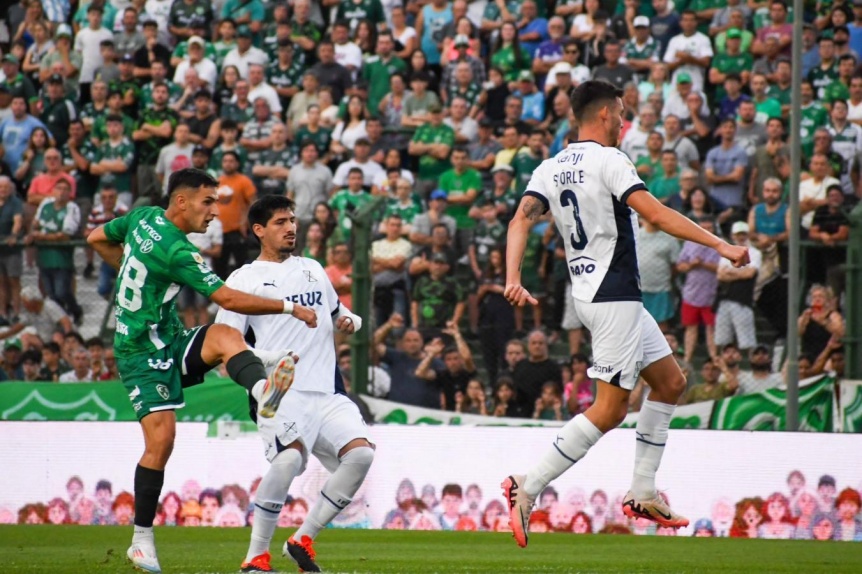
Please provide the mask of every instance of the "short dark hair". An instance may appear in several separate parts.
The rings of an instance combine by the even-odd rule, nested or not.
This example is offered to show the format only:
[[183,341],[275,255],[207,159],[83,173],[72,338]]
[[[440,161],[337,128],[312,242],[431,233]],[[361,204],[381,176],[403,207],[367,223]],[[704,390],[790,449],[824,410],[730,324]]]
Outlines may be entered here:
[[352,167],[348,172],[348,177],[354,174],[355,173],[359,173],[364,179],[364,173],[362,169],[357,167]]
[[457,484],[451,483],[444,486],[441,492],[441,498],[446,495],[450,495],[454,496],[458,498],[463,498],[463,492],[461,486]]
[[76,340],[79,344],[79,345],[84,346],[84,342],[85,342],[82,336],[76,331],[71,331],[65,335],[63,340],[71,338]]
[[105,344],[103,340],[99,337],[93,337],[89,339],[86,342],[85,346],[87,347],[96,346],[104,348]]
[[218,502],[219,506],[221,506],[222,502],[221,492],[212,488],[207,488],[199,494],[198,502],[202,503],[205,498],[215,498]]
[[295,208],[295,203],[287,197],[282,195],[267,195],[255,201],[250,207],[248,213],[248,222],[252,228],[255,224],[259,224],[265,227],[276,211],[288,210],[293,211]]
[[226,118],[221,121],[220,126],[220,130],[230,130],[228,129],[238,130],[238,125],[236,121],[230,118]]
[[51,352],[55,354],[60,354],[61,350],[59,344],[53,341],[49,341],[43,345],[43,351],[47,351]]
[[603,80],[589,80],[582,83],[576,88],[571,97],[571,107],[578,124],[587,119],[589,119],[601,108],[608,105],[617,98],[621,98],[623,94],[623,90],[608,82]]
[[202,170],[194,168],[185,168],[174,172],[170,175],[168,185],[168,194],[169,198],[176,191],[186,188],[197,189],[201,187],[217,187],[218,182],[206,172]]

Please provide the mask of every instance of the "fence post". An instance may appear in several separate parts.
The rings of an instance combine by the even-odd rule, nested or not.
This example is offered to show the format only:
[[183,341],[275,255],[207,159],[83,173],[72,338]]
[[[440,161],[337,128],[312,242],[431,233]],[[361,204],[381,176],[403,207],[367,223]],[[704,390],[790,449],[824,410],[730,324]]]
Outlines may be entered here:
[[351,350],[351,380],[352,392],[363,395],[367,389],[372,335],[374,328],[371,299],[372,295],[372,285],[371,260],[370,256],[374,219],[378,211],[382,209],[386,201],[384,197],[374,197],[372,201],[347,216],[352,220],[351,240],[353,255],[352,311],[363,319],[364,328],[350,338]]
[[850,379],[862,379],[862,202],[855,207],[849,216],[851,226],[847,249],[846,274],[846,308],[845,359],[846,363],[845,376]]

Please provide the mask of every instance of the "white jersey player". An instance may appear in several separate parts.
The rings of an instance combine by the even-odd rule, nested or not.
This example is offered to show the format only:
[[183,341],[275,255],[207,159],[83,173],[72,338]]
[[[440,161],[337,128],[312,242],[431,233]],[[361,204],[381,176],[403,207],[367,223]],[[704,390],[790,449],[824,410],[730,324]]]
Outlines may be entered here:
[[686,527],[688,520],[674,513],[656,491],[655,478],[667,437],[670,417],[687,383],[655,321],[643,308],[635,246],[637,213],[668,234],[712,247],[738,267],[748,263],[747,247],[731,246],[651,197],[628,157],[618,150],[623,112],[622,91],[605,81],[582,82],[572,97],[572,108],[579,125],[579,140],[537,167],[508,231],[506,297],[513,305],[536,304],[536,300],[521,286],[520,271],[527,235],[533,222],[549,209],[564,239],[576,314],[592,334],[594,362],[588,374],[598,381],[595,404],[561,428],[551,450],[525,475],[510,475],[501,484],[510,507],[510,523],[518,545],[527,546],[529,514],[536,497],[546,486],[584,456],[591,446],[621,422],[626,415],[629,395],[641,375],[652,389],[640,412],[636,430],[636,455],[632,487],[622,503],[626,516],[648,518],[665,527]]
[[288,343],[301,360],[296,365],[293,383],[272,418],[258,418],[257,422],[270,468],[260,484],[255,497],[255,514],[249,551],[242,565],[242,572],[271,572],[269,546],[292,480],[304,471],[309,453],[314,454],[332,475],[321,490],[320,496],[301,527],[284,545],[284,555],[290,555],[304,572],[319,572],[312,543],[319,531],[347,506],[362,483],[372,463],[374,451],[358,408],[346,395],[336,364],[333,328],[349,334],[361,328],[361,319],[340,303],[333,287],[320,264],[309,258],[290,256],[295,247],[296,227],[293,202],[283,196],[266,196],[250,206],[248,218],[252,230],[261,243],[260,258],[235,271],[225,283],[240,291],[291,301],[298,307],[311,308],[323,319],[315,330],[288,316],[268,321],[223,310],[218,311],[216,322],[230,325],[246,335],[246,340],[259,351],[287,348]]

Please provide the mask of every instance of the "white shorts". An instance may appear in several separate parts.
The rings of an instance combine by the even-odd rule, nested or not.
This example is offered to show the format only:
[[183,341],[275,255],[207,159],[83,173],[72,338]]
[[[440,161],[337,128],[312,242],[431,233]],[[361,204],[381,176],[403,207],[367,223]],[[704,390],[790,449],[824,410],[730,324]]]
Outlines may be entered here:
[[308,453],[313,454],[329,472],[333,472],[339,465],[338,452],[352,440],[360,438],[369,439],[368,430],[356,405],[346,395],[290,389],[285,396],[273,418],[258,418],[258,428],[263,441],[267,460],[272,462],[276,455],[297,439],[303,444],[303,471],[307,463]]
[[715,342],[719,347],[736,341],[740,349],[744,350],[753,348],[757,344],[754,312],[752,308],[733,301],[725,300],[720,302],[717,310],[714,329],[715,335]]
[[570,282],[568,288],[565,292],[564,309],[563,318],[561,324],[561,328],[566,331],[574,330],[582,328],[583,324],[579,318],[575,309],[575,300],[571,295],[572,290]]
[[645,310],[641,302],[631,301],[592,303],[574,300],[577,315],[592,335],[593,364],[587,372],[591,378],[604,381],[629,391],[635,387],[641,370],[653,363],[671,354],[671,349],[653,317]]

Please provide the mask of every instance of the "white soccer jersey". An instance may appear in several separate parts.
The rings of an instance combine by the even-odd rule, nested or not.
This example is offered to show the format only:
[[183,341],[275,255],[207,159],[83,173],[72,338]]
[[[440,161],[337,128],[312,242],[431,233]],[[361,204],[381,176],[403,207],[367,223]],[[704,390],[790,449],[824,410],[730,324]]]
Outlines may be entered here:
[[285,299],[316,310],[319,326],[310,329],[303,321],[288,315],[272,315],[250,316],[220,309],[214,322],[230,325],[245,335],[250,345],[263,350],[291,350],[301,357],[296,367],[293,389],[331,393],[343,390],[343,383],[337,374],[333,335],[333,323],[331,319],[338,311],[340,304],[336,293],[324,270],[319,263],[309,258],[292,256],[282,263],[260,261],[256,260],[234,271],[225,283],[230,287],[248,293],[271,299]]
[[647,189],[630,160],[620,149],[603,146],[593,141],[583,141],[571,144],[554,157],[544,161],[533,174],[524,194],[540,199],[551,212],[564,241],[572,283],[572,293],[575,299],[586,302],[642,301],[635,245],[635,238],[638,227],[636,213],[626,205],[627,198],[634,191]]

